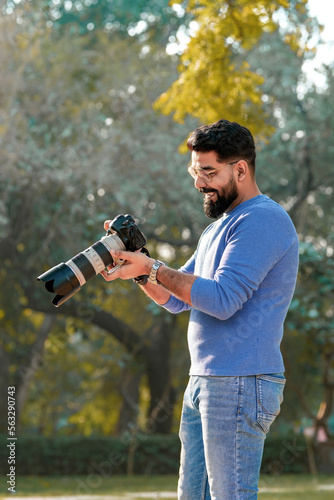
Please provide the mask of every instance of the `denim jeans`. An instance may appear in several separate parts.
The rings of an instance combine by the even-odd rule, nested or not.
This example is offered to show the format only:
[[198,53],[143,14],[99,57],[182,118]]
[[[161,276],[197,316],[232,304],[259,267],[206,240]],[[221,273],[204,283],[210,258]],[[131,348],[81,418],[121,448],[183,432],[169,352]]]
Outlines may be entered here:
[[218,376],[191,376],[184,397],[180,427],[181,451],[181,459],[178,492],[178,500],[252,500],[257,499],[258,484],[265,436],[280,410],[285,382],[284,374],[226,377]]

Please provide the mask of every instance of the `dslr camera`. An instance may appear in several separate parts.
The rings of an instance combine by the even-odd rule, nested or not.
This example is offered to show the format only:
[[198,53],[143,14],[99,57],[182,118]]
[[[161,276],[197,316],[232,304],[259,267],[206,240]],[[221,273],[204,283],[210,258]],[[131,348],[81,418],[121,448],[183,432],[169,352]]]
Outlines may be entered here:
[[110,222],[107,234],[98,241],[65,263],[61,263],[47,271],[38,277],[37,280],[45,283],[45,287],[48,292],[57,294],[51,302],[57,307],[61,305],[81,289],[82,286],[90,279],[98,274],[110,265],[115,263],[115,269],[121,265],[123,261],[116,259],[114,260],[110,253],[111,250],[125,250],[134,252],[140,250],[147,254],[148,253],[144,246],[146,243],[146,238],[137,226],[132,216],[128,214],[125,215],[121,214],[116,217]]

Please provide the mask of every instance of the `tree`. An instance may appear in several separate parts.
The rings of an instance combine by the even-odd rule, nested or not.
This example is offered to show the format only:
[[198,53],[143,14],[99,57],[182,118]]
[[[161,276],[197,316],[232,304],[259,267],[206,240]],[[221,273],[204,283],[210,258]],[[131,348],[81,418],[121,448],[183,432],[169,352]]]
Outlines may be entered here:
[[323,89],[318,89],[308,82],[302,71],[303,60],[298,58],[288,47],[284,47],[279,37],[267,35],[252,53],[250,64],[255,68],[261,60],[261,72],[266,82],[263,87],[264,100],[269,106],[274,105],[276,114],[271,118],[278,128],[267,145],[263,144],[258,159],[258,181],[262,189],[287,209],[296,226],[300,241],[300,267],[296,291],[286,322],[286,333],[282,346],[286,365],[288,382],[286,396],[287,404],[283,406],[282,416],[289,422],[308,422],[316,429],[322,428],[330,441],[334,439],[330,423],[333,413],[334,386],[333,381],[334,356],[333,319],[333,292],[334,288],[332,227],[334,220],[332,198],[334,177],[331,164],[332,148],[329,131],[333,128],[333,107],[331,97],[333,90],[333,66],[323,68],[326,84]]
[[[174,400],[182,390],[188,364],[184,334],[187,316],[172,317],[148,302],[132,283],[115,283],[110,287],[97,277],[86,285],[73,299],[57,310],[50,305],[50,298],[35,280],[37,275],[59,262],[66,260],[96,241],[104,219],[121,212],[134,214],[148,239],[151,253],[177,267],[189,256],[206,221],[185,167],[186,159],[177,153],[178,144],[199,122],[188,117],[184,125],[175,123],[171,116],[162,116],[152,112],[152,104],[177,76],[174,59],[166,54],[165,45],[154,38],[126,37],[124,33],[96,29],[78,34],[77,26],[67,22],[58,27],[45,25],[45,17],[35,23],[17,23],[14,16],[1,19],[1,61],[8,70],[1,77],[2,120],[0,126],[2,149],[0,181],[1,198],[0,207],[1,226],[0,255],[3,265],[0,276],[2,292],[0,296],[2,393],[13,383],[17,384],[20,402],[27,401],[23,417],[24,428],[30,428],[34,414],[44,415],[35,425],[44,433],[59,432],[58,421],[72,422],[60,432],[70,432],[74,429],[87,433],[94,429],[107,433],[125,429],[113,414],[111,426],[102,425],[103,415],[113,405],[125,420],[137,429],[138,412],[147,409],[148,423],[153,431],[168,432],[171,427]],[[326,169],[331,146],[325,147],[331,123],[331,73],[328,69],[328,91],[320,93],[308,88],[301,99],[298,88],[302,60],[280,40],[281,33],[276,32],[261,38],[259,45],[247,53],[250,68],[264,79],[262,103],[268,116],[275,111],[268,123],[278,128],[269,145],[263,145],[259,160],[259,181],[262,188],[291,211],[300,231],[316,250],[328,236],[331,220],[320,216],[322,210],[332,214],[328,185],[323,182],[333,173]],[[305,326],[306,312],[316,293],[317,280],[325,285],[317,311],[329,318],[331,307],[324,299],[331,281],[324,283],[326,259],[323,255],[324,266],[310,286],[313,273],[307,271],[297,298],[306,305],[291,310],[288,337],[294,355],[300,346],[293,341],[295,333],[303,324],[303,353],[307,353],[318,331],[315,321],[310,331]],[[322,354],[320,347],[311,370],[318,375],[313,382],[312,405],[318,405]],[[59,382],[69,390],[53,390],[53,405],[44,379],[60,372]],[[44,371],[38,368],[48,354],[58,350],[61,355],[49,360]],[[71,409],[66,405],[73,388],[78,404]],[[89,423],[87,416],[95,405],[99,409]],[[246,54],[236,50],[233,56],[236,62]],[[100,352],[107,369],[101,376]],[[171,350],[181,353],[181,360],[169,356]],[[77,372],[71,373],[76,360],[81,361]],[[66,349],[59,346],[59,338],[65,338]],[[112,402],[103,401],[114,390]],[[299,380],[299,372],[292,372],[293,380]],[[106,332],[108,339],[101,340],[101,331]],[[294,417],[300,419],[302,412],[294,412]],[[323,331],[331,325],[325,319]],[[328,334],[325,340],[330,347],[331,338]],[[124,374],[124,384],[116,383]],[[318,169],[318,154],[323,170]],[[305,295],[305,287],[314,292]],[[307,147],[311,139],[315,148]],[[52,405],[49,415],[44,409]],[[105,357],[115,352],[113,359]],[[306,170],[304,159],[309,158]]]
[[[2,403],[8,385],[16,383],[21,407],[27,399],[27,390],[46,338],[55,339],[59,326],[47,321],[33,311],[41,311],[53,317],[57,311],[53,309],[43,289],[36,286],[36,276],[56,263],[69,258],[95,241],[104,219],[120,212],[132,212],[141,218],[145,205],[153,213],[157,223],[153,228],[162,224],[153,208],[152,192],[163,185],[163,177],[152,173],[171,150],[177,148],[180,127],[169,130],[170,119],[164,119],[160,124],[150,104],[160,91],[161,79],[172,72],[173,65],[163,51],[164,58],[150,59],[152,66],[143,68],[141,46],[136,39],[130,41],[105,33],[86,34],[79,37],[68,29],[59,33],[40,23],[33,27],[16,23],[15,18],[7,17],[1,46],[1,55],[9,70],[4,76],[6,85],[12,92],[3,96],[5,116],[1,139],[7,150],[1,161],[1,214],[3,219],[0,252],[4,266],[1,276],[1,341],[1,353],[4,376],[1,381]],[[170,379],[169,353],[170,335],[165,333],[168,321],[165,313],[155,316],[155,324],[133,317],[131,303],[138,302],[139,290],[132,284],[131,293],[125,288],[127,294],[132,296],[125,308],[128,321],[123,320],[118,298],[125,293],[121,283],[110,289],[97,277],[68,308],[58,311],[83,320],[88,315],[90,324],[102,328],[116,338],[130,354],[128,361],[135,358],[146,374],[152,398],[147,408],[153,431],[168,432],[172,421],[173,389]],[[168,233],[180,231],[178,206],[173,206],[174,218],[168,226]],[[166,171],[164,176],[178,186],[180,161],[173,166],[177,176]],[[172,198],[164,197],[165,206],[175,204],[175,195],[172,191]],[[131,389],[134,396],[138,391],[138,377]],[[2,425],[6,426],[5,404],[2,413]],[[125,59],[130,71],[124,75],[123,68]],[[105,70],[111,63],[113,67],[113,73]],[[92,304],[85,309],[85,298]],[[152,43],[151,50],[159,52]],[[166,137],[172,145],[167,148]],[[24,259],[24,273],[20,270]],[[154,241],[150,248],[155,251]]]
[[[285,16],[287,20],[287,28],[282,39],[301,56],[306,51],[306,44],[303,39],[306,32],[307,38],[313,30],[306,8],[307,0],[292,2],[285,0],[280,1],[260,0],[249,2],[242,0],[219,2],[211,0],[190,0],[187,4],[187,9],[192,12],[196,26],[190,32],[190,41],[180,56],[179,77],[160,97],[156,103],[156,108],[167,114],[173,113],[176,121],[183,122],[185,116],[190,115],[197,118],[203,123],[211,123],[223,117],[230,120],[251,125],[253,134],[267,138],[274,130],[268,123],[269,114],[263,106],[262,95],[263,76],[254,68],[250,67],[248,60],[249,51],[260,42],[262,35],[279,29],[279,19]],[[304,33],[300,26],[301,21],[304,26]]]

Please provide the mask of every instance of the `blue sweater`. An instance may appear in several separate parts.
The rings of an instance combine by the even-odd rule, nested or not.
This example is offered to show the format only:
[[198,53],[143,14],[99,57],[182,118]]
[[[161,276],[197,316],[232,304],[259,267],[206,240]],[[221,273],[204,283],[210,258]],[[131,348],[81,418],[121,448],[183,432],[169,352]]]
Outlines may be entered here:
[[[291,219],[281,206],[264,195],[259,195],[239,205],[229,213],[209,226],[202,234],[196,251],[180,271],[198,276],[191,289],[192,304],[188,330],[188,341],[191,359],[190,375],[211,376],[239,376],[283,372],[284,368],[280,347],[283,334],[283,325],[295,288],[298,264],[298,238]],[[191,307],[172,295],[164,307],[173,313],[179,313]]]

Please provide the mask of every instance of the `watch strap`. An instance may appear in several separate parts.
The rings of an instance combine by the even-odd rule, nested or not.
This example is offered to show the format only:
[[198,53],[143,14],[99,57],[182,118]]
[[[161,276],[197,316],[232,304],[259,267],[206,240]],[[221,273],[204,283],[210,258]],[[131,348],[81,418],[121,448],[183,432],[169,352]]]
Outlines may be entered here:
[[151,269],[150,274],[147,280],[153,284],[159,284],[159,282],[157,279],[157,272],[160,266],[165,265],[164,263],[158,260],[156,260],[153,265]]

